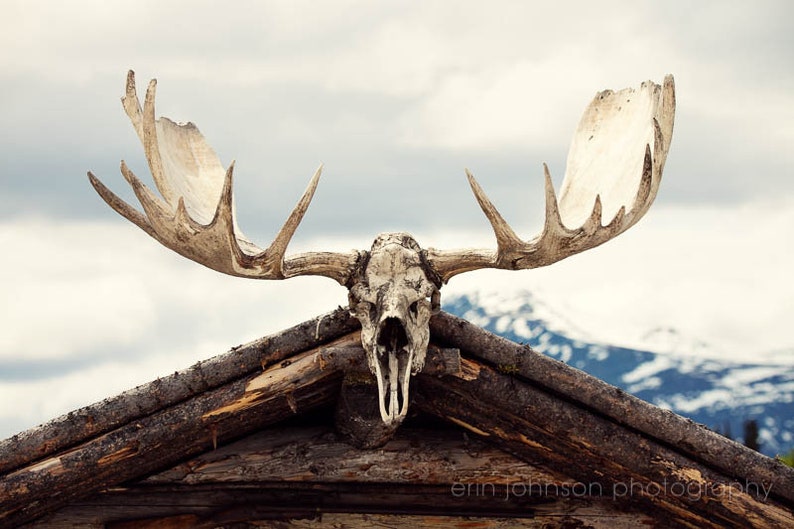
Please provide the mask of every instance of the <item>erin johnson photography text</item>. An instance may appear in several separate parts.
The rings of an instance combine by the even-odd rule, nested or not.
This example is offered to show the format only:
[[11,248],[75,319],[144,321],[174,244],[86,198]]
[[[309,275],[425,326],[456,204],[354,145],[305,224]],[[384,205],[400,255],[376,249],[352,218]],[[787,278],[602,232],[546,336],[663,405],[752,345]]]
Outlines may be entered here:
[[673,497],[691,501],[699,501],[703,498],[730,498],[737,494],[747,494],[766,501],[772,489],[771,484],[753,482],[749,481],[724,483],[695,482],[683,483],[678,481],[644,482],[632,480],[625,482],[617,482],[609,484],[594,482],[539,483],[531,480],[512,483],[473,483],[457,482],[452,484],[450,489],[451,495],[458,498],[485,497],[500,498],[506,502],[514,498],[543,497],[574,498],[597,497],[609,497],[615,501],[635,497]]

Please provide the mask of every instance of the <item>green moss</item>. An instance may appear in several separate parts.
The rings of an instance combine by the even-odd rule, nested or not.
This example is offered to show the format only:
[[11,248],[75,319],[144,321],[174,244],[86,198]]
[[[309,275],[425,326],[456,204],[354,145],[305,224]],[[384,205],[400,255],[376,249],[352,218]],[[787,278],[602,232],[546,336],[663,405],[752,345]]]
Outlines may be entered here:
[[789,454],[781,455],[777,456],[777,460],[778,459],[785,464],[791,467],[794,467],[794,449],[793,449],[787,453]]
[[509,375],[514,375],[519,373],[519,367],[513,364],[500,364],[497,369],[502,373]]
[[356,386],[363,385],[376,385],[377,382],[374,376],[370,372],[366,371],[357,372],[353,371],[350,371],[345,374],[345,384]]

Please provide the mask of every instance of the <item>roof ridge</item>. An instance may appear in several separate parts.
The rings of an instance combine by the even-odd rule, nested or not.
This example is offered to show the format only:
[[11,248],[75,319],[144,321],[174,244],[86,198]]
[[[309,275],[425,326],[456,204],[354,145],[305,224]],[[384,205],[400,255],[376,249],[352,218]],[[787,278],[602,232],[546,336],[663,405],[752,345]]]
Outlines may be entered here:
[[[296,353],[330,341],[358,328],[361,324],[350,316],[346,308],[340,308],[316,317],[287,329],[232,348],[227,352],[199,362],[188,368],[144,384],[98,402],[70,412],[40,425],[0,441],[0,474],[23,467],[92,438],[227,383],[280,361]],[[52,431],[57,431],[59,435],[53,439]]]
[[431,319],[431,332],[433,337],[460,349],[462,354],[480,359],[542,387],[547,391],[586,408],[617,423],[646,435],[726,475],[773,484],[774,494],[794,503],[794,470],[780,462],[710,430],[707,427],[643,400],[578,369],[533,350],[527,345],[522,345],[491,333],[461,318],[442,312]]

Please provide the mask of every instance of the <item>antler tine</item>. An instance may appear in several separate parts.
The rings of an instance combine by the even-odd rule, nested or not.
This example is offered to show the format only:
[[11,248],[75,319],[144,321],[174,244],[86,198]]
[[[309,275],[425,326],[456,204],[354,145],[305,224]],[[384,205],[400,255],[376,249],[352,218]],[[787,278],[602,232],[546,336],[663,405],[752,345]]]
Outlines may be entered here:
[[140,181],[122,160],[121,171],[144,209],[144,215],[122,200],[89,172],[89,180],[101,197],[115,210],[165,246],[186,257],[215,270],[231,275],[263,279],[282,279],[299,275],[320,275],[330,277],[343,284],[350,278],[359,256],[357,251],[346,254],[310,252],[287,258],[284,252],[308,208],[318,184],[322,166],[316,171],[304,193],[269,247],[263,250],[248,240],[238,229],[235,216],[232,190],[234,163],[224,170],[217,156],[193,123],[177,124],[166,118],[155,119],[156,80],[150,81],[142,107],[137,96],[134,73],[130,71],[127,77],[126,89],[122,104],[142,143],[151,173],[161,198]]
[[129,69],[127,76],[125,94],[121,99],[123,107],[138,135],[141,141],[144,142],[142,110],[137,94],[135,76],[135,72]]
[[[444,282],[457,274],[482,268],[496,268],[512,270],[542,267],[602,244],[631,227],[647,212],[657,193],[672,134],[675,108],[674,82],[672,76],[666,76],[662,87],[648,81],[638,89],[627,89],[619,92],[605,91],[598,94],[583,115],[569,153],[568,165],[559,200],[556,195],[548,167],[544,164],[545,190],[545,220],[543,229],[537,237],[525,242],[519,238],[487,197],[481,187],[467,169],[466,174],[476,199],[492,226],[497,242],[497,250],[428,250],[428,259]],[[611,215],[611,220],[604,226],[603,219],[604,214]],[[571,223],[579,228],[567,228],[566,219]]]
[[89,181],[100,196],[108,205],[118,213],[156,239],[156,233],[149,224],[145,216],[125,202],[102,183],[90,170],[88,173]]
[[482,188],[470,171],[467,168],[465,171],[472,191],[484,214],[485,214],[491,225],[497,240],[498,254],[503,254],[509,251],[510,248],[523,243],[523,242],[505,220],[487,196]]
[[292,237],[303,218],[312,200],[322,172],[323,167],[322,163],[317,169],[302,196],[290,214],[279,232],[271,244],[270,249],[277,254],[284,256],[288,245]]

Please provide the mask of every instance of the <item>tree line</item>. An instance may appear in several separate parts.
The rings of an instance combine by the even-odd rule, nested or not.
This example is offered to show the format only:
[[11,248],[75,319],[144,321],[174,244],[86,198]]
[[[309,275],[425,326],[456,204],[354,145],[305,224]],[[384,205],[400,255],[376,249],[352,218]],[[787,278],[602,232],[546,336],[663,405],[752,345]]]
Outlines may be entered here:
[[[759,452],[761,447],[761,442],[759,438],[759,431],[758,422],[754,419],[744,420],[743,427],[743,444],[749,448]],[[777,459],[789,466],[794,467],[794,447],[786,454],[777,456]],[[724,427],[715,429],[716,432],[730,439],[735,440],[732,434],[730,422],[726,421]]]

